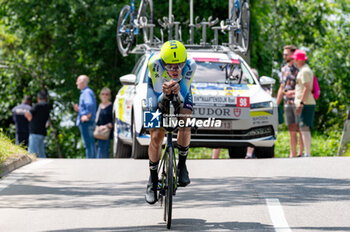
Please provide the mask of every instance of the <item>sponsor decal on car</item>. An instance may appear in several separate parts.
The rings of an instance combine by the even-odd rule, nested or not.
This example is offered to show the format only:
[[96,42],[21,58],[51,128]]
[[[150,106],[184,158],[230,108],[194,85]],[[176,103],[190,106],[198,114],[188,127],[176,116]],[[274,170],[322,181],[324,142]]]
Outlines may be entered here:
[[237,97],[237,107],[245,107],[243,108],[248,107],[249,109],[250,105],[250,98],[248,97]]
[[210,118],[210,117],[222,119],[236,119],[249,118],[250,116],[250,108],[227,107],[217,107],[213,106],[213,107],[198,106],[194,106],[193,111],[193,116],[199,118]]
[[239,117],[240,116],[242,112],[241,108],[235,108],[234,107],[233,112],[236,117]]
[[217,103],[231,105],[235,105],[236,103],[236,98],[232,96],[212,96],[200,95],[196,95],[194,96],[193,97],[193,102],[196,104],[200,104]]

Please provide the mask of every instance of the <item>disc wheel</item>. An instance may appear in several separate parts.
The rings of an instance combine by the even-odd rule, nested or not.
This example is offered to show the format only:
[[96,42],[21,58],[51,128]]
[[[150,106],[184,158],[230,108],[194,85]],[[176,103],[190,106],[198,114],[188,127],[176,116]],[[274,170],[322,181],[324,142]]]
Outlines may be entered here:
[[250,11],[248,2],[244,1],[242,5],[241,12],[240,26],[241,30],[241,34],[240,39],[241,37],[241,41],[242,49],[243,47],[245,53],[247,53],[249,49],[250,43]]

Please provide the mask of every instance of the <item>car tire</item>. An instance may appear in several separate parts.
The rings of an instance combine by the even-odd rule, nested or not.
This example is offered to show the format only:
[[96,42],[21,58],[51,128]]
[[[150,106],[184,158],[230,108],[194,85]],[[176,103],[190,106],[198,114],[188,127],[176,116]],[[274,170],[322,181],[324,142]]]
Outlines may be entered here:
[[231,159],[238,159],[245,158],[246,153],[247,149],[247,147],[245,146],[242,146],[238,147],[231,147],[227,150],[229,150],[229,155]]
[[117,138],[118,139],[113,139],[118,141],[113,141],[113,154],[115,158],[130,158],[131,154],[131,147],[123,142],[121,139]]
[[132,144],[131,153],[131,157],[135,159],[148,159],[148,146],[144,146],[140,145],[136,137],[136,129],[134,115],[132,118]]
[[273,158],[275,154],[274,151],[275,146],[271,146],[273,147],[256,147],[255,149],[255,153],[257,158]]

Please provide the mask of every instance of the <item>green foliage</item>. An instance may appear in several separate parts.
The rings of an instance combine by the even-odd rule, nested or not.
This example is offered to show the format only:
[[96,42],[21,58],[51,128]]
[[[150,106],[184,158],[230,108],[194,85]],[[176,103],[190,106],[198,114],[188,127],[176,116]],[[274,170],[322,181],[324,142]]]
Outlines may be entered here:
[[[81,155],[84,151],[79,147],[80,133],[74,125],[67,125],[74,121],[76,115],[72,109],[72,104],[78,101],[79,93],[75,85],[76,77],[80,74],[87,74],[91,79],[90,86],[97,94],[104,85],[110,87],[114,97],[120,86],[118,77],[131,71],[136,59],[135,55],[124,59],[117,51],[115,30],[120,9],[130,1],[94,0],[48,0],[44,1],[34,0],[0,0],[0,89],[0,126],[14,138],[14,127],[11,120],[11,108],[18,104],[26,93],[34,96],[38,90],[44,88],[50,91],[51,118],[56,129],[57,138],[65,157],[73,157]],[[350,75],[350,59],[349,55],[350,45],[350,7],[349,0],[330,1],[326,0],[250,0],[251,18],[251,43],[250,59],[252,67],[257,68],[260,74],[274,77],[278,80],[278,71],[282,64],[282,47],[287,44],[293,44],[306,50],[309,58],[308,62],[318,79],[321,87],[321,98],[317,101],[316,116],[316,129],[331,136],[335,133],[341,133],[350,101],[349,94],[350,83],[347,79]],[[207,18],[211,16],[223,20],[228,17],[228,0],[194,0],[194,17]],[[175,0],[173,10],[176,20],[182,22],[183,42],[188,40],[189,5],[187,1]],[[168,15],[168,0],[154,1],[155,24],[157,19]],[[49,129],[48,154],[54,157],[58,156],[54,133]],[[195,41],[199,43],[202,30],[195,30]],[[220,42],[227,42],[227,36],[220,35]],[[212,31],[208,29],[208,41],[213,38]],[[154,33],[160,38],[159,28]]]
[[[0,64],[7,67],[0,70],[0,85],[4,91],[0,92],[0,126],[5,128],[14,136],[14,130],[7,127],[11,124],[11,113],[10,109],[20,102],[24,94],[35,96],[36,92],[43,88],[48,89],[51,97],[50,102],[51,108],[56,110],[50,115],[59,135],[64,137],[62,147],[67,148],[69,144],[77,144],[80,138],[79,130],[71,127],[65,128],[60,126],[64,115],[72,115],[66,119],[74,121],[75,114],[72,109],[72,104],[78,102],[79,92],[75,85],[76,77],[80,74],[87,74],[90,78],[90,86],[97,93],[102,87],[107,86],[112,89],[113,96],[117,93],[120,83],[118,77],[131,71],[135,59],[123,59],[117,51],[115,29],[120,9],[127,2],[117,1],[96,0],[76,1],[65,0],[55,1],[39,1],[1,0],[0,15],[0,34],[1,38],[0,51]],[[55,143],[49,135],[49,155],[56,157]],[[74,156],[77,151],[69,151],[65,156]]]
[[[312,141],[311,152],[312,156],[317,156],[321,157],[326,156],[337,156],[338,147],[340,142],[341,132],[336,131],[328,132],[328,135],[318,132],[312,132]],[[275,151],[276,157],[281,158],[285,158],[289,157],[290,150],[289,133],[287,129],[282,129],[280,126],[277,141],[275,145]],[[298,152],[298,146],[297,149]]]
[[12,157],[16,155],[22,154],[23,155],[28,155],[28,152],[22,147],[15,145],[12,140],[5,135],[2,128],[0,128],[0,166],[7,158]]
[[[201,148],[197,147],[195,148],[191,148],[189,149],[188,158],[191,159],[211,159],[212,157],[212,153],[213,149],[209,148]],[[222,159],[227,159],[229,158],[228,149],[221,149],[220,155],[219,158]]]
[[[347,80],[350,75],[350,58],[349,54],[350,46],[350,13],[348,0],[337,1],[317,0],[310,0],[306,1],[296,0],[283,0],[273,1],[267,0],[263,1],[251,0],[252,22],[252,36],[251,65],[258,68],[260,75],[270,75],[279,80],[277,73],[280,69],[283,62],[282,55],[283,46],[289,44],[293,44],[300,48],[306,50],[310,66],[317,77],[321,88],[321,97],[317,100],[316,117],[316,129],[321,132],[330,133],[334,131],[341,133],[350,101],[349,94],[350,82]],[[278,83],[275,88],[279,87]]]

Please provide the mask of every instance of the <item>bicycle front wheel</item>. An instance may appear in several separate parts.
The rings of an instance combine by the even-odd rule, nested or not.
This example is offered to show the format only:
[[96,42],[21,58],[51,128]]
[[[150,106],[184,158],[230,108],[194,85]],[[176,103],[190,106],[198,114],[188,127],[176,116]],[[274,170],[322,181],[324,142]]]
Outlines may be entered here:
[[245,53],[247,53],[249,49],[250,41],[250,11],[248,2],[244,1],[242,5],[241,12],[240,27],[241,25],[241,41],[242,49],[243,47]]
[[123,56],[127,55],[133,43],[134,36],[133,32],[134,28],[133,24],[132,19],[131,7],[129,5],[125,5],[122,9],[119,16],[118,21],[117,29],[116,31],[116,35],[117,45],[120,52]]
[[174,168],[173,157],[174,149],[170,147],[168,151],[166,165],[166,184],[167,190],[166,188],[165,203],[165,207],[164,214],[166,219],[167,227],[169,230],[171,228],[172,212],[172,200],[174,188]]

